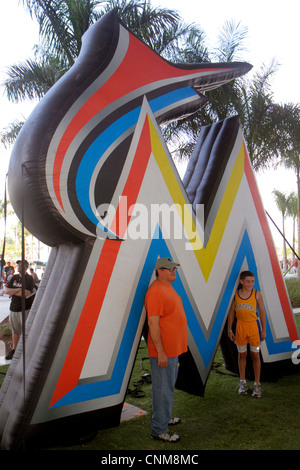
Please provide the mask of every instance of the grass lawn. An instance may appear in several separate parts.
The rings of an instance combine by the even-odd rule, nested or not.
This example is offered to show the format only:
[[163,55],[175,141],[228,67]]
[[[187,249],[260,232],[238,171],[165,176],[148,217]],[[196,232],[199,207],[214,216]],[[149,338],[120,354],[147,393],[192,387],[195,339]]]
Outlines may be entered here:
[[[145,382],[140,390],[145,393],[143,397],[138,398],[128,395],[125,401],[148,412],[147,415],[121,423],[119,427],[99,431],[95,437],[89,442],[68,448],[103,450],[174,450],[178,451],[185,450],[300,450],[300,412],[299,407],[300,385],[300,374],[295,374],[284,377],[275,382],[262,383],[263,397],[259,399],[252,398],[251,393],[247,396],[239,396],[237,392],[238,377],[232,375],[224,368],[219,350],[209,377],[204,398],[191,395],[179,390],[175,392],[173,415],[182,417],[182,423],[175,428],[182,440],[175,444],[168,444],[150,439],[149,434],[151,414],[151,384]],[[140,358],[144,356],[147,350],[145,345],[141,344],[129,389],[133,389],[133,383],[141,378]],[[147,361],[142,361],[146,367]]]
[[[129,393],[126,398],[127,402],[147,412],[147,414],[121,423],[119,427],[102,430],[88,439],[82,436],[82,440],[69,444],[64,443],[54,449],[125,451],[133,450],[156,451],[165,451],[172,450],[178,452],[185,450],[299,450],[300,446],[300,410],[299,406],[300,386],[300,373],[285,376],[275,381],[262,383],[263,397],[259,399],[252,398],[251,393],[246,396],[239,396],[237,392],[238,377],[226,370],[224,366],[220,350],[218,350],[214,363],[207,382],[205,397],[198,397],[179,390],[175,391],[173,415],[181,417],[182,423],[175,428],[182,440],[175,444],[168,444],[150,439],[149,435],[151,414],[151,382],[143,381],[140,391],[142,396],[137,397]],[[145,373],[150,372],[150,367],[148,359],[142,361],[143,371],[140,366],[141,359],[147,357],[147,348],[145,342],[141,341],[129,388],[132,392]],[[296,319],[299,329],[300,314],[296,314]],[[1,367],[1,378],[6,367]],[[247,385],[252,388],[252,382]]]
[[[151,383],[144,381],[140,389],[142,396],[138,398],[129,393],[126,398],[127,402],[144,410],[149,414],[122,423],[116,428],[101,430],[88,442],[68,447],[69,449],[104,450],[145,450],[149,451],[160,450],[171,450],[175,451],[192,450],[300,450],[300,410],[299,406],[300,386],[300,373],[285,376],[275,381],[262,383],[263,395],[261,399],[252,398],[251,393],[246,396],[239,396],[237,392],[239,378],[225,369],[220,349],[215,356],[214,364],[209,376],[204,397],[198,397],[179,390],[175,391],[173,415],[181,417],[182,423],[175,428],[182,440],[175,444],[168,444],[150,439],[149,435],[151,415]],[[132,392],[144,373],[151,372],[148,359],[142,361],[143,371],[141,367],[141,360],[147,356],[147,348],[145,342],[141,342],[129,387]],[[299,329],[300,314],[296,314],[296,319]],[[247,385],[252,389],[252,382]]]

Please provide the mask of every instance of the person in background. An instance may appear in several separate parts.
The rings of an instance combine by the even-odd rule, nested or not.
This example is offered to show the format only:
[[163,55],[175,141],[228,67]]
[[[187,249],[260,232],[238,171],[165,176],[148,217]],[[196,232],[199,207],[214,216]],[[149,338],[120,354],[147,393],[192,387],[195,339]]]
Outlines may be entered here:
[[7,278],[13,267],[12,267],[10,262],[7,262],[7,263],[4,269],[5,275],[5,281],[7,281]]
[[28,262],[24,260],[22,265],[22,261],[18,261],[17,268],[18,273],[12,276],[12,277],[7,284],[6,293],[11,297],[10,310],[10,323],[12,331],[12,349],[5,358],[7,360],[11,360],[14,354],[22,332],[22,266],[24,266],[25,276],[24,282],[25,304],[25,322],[27,318],[34,299],[35,290],[33,277],[26,272],[28,268]]
[[14,269],[15,268],[11,267],[10,268],[7,275],[7,281],[6,286],[7,284],[14,274]]
[[40,281],[36,273],[33,268],[30,268],[30,275],[33,277],[35,285],[36,285],[37,288],[37,284],[38,285]]

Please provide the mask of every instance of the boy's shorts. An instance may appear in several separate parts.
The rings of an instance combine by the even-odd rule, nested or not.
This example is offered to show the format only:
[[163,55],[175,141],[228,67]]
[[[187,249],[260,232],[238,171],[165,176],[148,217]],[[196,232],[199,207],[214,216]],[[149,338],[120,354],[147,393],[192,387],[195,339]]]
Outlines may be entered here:
[[[21,334],[22,332],[22,312],[16,312],[10,311],[10,318],[9,318],[12,331],[15,334]],[[30,311],[30,309],[26,310],[25,311],[25,321],[26,321]]]
[[236,344],[239,352],[246,352],[248,343],[250,346],[250,350],[254,352],[259,352],[261,343],[258,322],[254,320],[255,321],[250,321],[246,322],[242,321],[237,321],[236,334],[235,344]]

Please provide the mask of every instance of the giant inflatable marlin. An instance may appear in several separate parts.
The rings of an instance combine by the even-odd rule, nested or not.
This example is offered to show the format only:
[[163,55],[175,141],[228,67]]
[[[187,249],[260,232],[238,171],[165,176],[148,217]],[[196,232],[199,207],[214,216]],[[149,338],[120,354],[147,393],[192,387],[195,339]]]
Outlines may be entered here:
[[[1,390],[0,432],[2,449],[12,449],[44,443],[63,434],[118,425],[131,373],[145,322],[144,297],[153,275],[154,266],[158,257],[171,256],[181,264],[175,286],[182,297],[188,321],[188,357],[181,360],[180,371],[181,387],[203,396],[212,361],[220,340],[240,270],[247,264],[257,275],[267,304],[269,342],[262,351],[265,362],[287,360],[291,354],[291,345],[298,337],[284,285],[277,269],[276,261],[238,120],[233,118],[201,130],[199,140],[184,179],[180,179],[161,134],[159,125],[194,114],[206,102],[205,93],[248,72],[252,67],[246,63],[173,64],[161,58],[129,31],[114,11],[110,12],[91,27],[84,36],[82,49],[76,63],[41,100],[25,124],[12,151],[8,177],[9,196],[17,214],[29,231],[52,248],[46,271],[26,324],[26,341],[19,344]],[[172,208],[172,220],[179,236],[170,229],[170,219],[152,208]],[[267,285],[262,284],[264,272],[257,262],[258,256],[268,271]],[[203,205],[202,217],[197,218],[197,205]]]

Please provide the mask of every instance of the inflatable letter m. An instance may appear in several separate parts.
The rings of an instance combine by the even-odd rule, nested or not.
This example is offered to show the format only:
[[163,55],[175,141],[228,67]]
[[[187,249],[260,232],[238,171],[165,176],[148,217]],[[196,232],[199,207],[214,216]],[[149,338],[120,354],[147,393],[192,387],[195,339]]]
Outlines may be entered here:
[[[112,11],[90,28],[84,37],[82,50],[76,63],[43,98],[26,122],[14,147],[9,168],[8,185],[10,199],[19,217],[30,232],[52,248],[46,271],[26,324],[26,333],[15,354],[1,389],[0,430],[2,449],[15,449],[50,443],[53,437],[118,425],[129,381],[145,322],[144,295],[152,279],[157,257],[171,256],[180,263],[175,288],[182,297],[188,323],[188,353],[181,358],[179,386],[192,393],[203,395],[213,358],[221,339],[229,306],[237,285],[239,272],[246,267],[253,271],[264,298],[268,324],[267,337],[262,349],[263,365],[291,362],[292,346],[298,335],[268,227],[249,161],[238,119],[232,118],[203,129],[183,181],[179,177],[161,134],[159,125],[194,113],[207,101],[202,93],[246,73],[251,67],[246,63],[175,65],[163,60],[131,33]],[[223,341],[226,351],[230,349]]]

